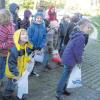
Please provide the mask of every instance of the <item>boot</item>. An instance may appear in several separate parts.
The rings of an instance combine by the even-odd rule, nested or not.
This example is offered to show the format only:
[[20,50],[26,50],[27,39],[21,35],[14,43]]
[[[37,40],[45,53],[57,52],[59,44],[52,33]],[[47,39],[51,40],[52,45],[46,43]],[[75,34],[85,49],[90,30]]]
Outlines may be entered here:
[[64,90],[63,94],[67,96],[69,96],[71,93],[66,90],[67,83],[66,85],[65,83],[64,89],[62,90]]
[[71,93],[66,90],[62,93],[67,96],[71,95]]
[[64,100],[64,96],[62,95],[60,96],[56,95],[57,100]]
[[2,99],[5,100],[12,100],[11,96],[3,96]]

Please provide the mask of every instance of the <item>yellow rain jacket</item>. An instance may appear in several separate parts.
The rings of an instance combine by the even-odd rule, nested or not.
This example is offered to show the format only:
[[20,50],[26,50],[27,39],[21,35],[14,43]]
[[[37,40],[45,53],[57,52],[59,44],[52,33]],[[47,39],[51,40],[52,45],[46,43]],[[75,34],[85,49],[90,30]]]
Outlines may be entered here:
[[21,29],[17,31],[14,33],[14,34],[13,38],[15,46],[11,48],[9,53],[8,54],[7,60],[5,73],[8,78],[14,78],[14,77],[19,75],[22,76],[23,72],[24,72],[26,67],[26,63],[30,61],[30,57],[28,55],[28,50],[30,49],[31,50],[32,49],[32,45],[28,42],[24,45],[20,45],[18,41],[19,41],[20,34],[22,30],[23,30],[25,29]]

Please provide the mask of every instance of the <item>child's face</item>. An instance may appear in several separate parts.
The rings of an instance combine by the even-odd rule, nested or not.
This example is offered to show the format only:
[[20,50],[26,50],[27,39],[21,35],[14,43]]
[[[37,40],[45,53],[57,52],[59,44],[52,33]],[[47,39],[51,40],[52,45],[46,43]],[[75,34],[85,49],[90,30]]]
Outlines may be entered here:
[[19,10],[18,7],[15,12],[18,14]]
[[88,34],[92,33],[91,32],[92,27],[90,23],[87,23],[84,27],[84,32]]
[[28,36],[27,32],[23,30],[24,31],[21,31],[20,37],[20,41],[24,43],[28,42]]
[[40,16],[37,16],[36,18],[36,22],[39,24],[41,24],[43,20],[44,19]]
[[67,16],[63,19],[66,21],[70,21],[70,17]]
[[55,12],[55,8],[52,8],[51,11],[52,13]]

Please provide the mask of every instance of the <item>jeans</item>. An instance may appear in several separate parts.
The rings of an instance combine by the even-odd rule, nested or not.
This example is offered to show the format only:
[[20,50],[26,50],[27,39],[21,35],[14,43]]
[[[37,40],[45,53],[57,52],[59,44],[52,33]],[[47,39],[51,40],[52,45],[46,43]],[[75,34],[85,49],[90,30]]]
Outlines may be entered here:
[[73,68],[72,66],[64,65],[63,71],[60,79],[57,86],[57,91],[56,92],[58,96],[62,95],[63,93],[66,89],[67,83],[71,72]]
[[17,88],[16,84],[13,80],[13,79],[6,78],[4,89],[3,97],[4,96],[10,96],[14,93],[12,92],[17,92],[17,91],[16,87]]
[[3,79],[5,75],[5,71],[6,61],[6,57],[4,57],[0,56],[0,79]]
[[44,59],[43,64],[45,68],[47,64],[48,66],[49,61],[50,62],[52,58],[52,49],[50,53],[49,51],[46,47],[44,55]]

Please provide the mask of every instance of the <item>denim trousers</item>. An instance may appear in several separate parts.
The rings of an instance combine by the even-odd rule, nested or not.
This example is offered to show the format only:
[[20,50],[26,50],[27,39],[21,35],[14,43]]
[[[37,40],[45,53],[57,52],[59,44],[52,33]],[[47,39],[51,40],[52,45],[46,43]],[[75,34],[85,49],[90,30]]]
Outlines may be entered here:
[[66,89],[66,88],[70,74],[73,68],[72,66],[64,65],[63,71],[61,75],[61,77],[58,83],[56,92],[58,96],[62,95],[63,93]]
[[6,61],[6,57],[0,56],[0,79],[3,79],[5,75],[5,71]]
[[15,82],[12,80],[14,79],[6,78],[4,89],[3,96],[10,96],[15,92],[17,92],[17,86]]

